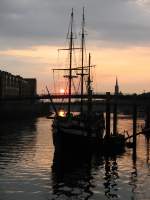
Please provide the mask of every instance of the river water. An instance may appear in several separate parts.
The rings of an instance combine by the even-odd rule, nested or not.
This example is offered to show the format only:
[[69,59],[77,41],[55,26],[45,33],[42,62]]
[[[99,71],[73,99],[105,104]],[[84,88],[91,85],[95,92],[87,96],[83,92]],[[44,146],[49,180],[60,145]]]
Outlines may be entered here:
[[[137,156],[135,157],[131,149],[127,149],[124,153],[114,156],[95,155],[85,156],[80,159],[78,157],[72,157],[71,160],[65,160],[61,161],[54,153],[54,149],[52,139],[51,125],[52,121],[50,119],[42,118],[36,118],[38,119],[1,122],[0,129],[0,200],[83,200],[117,199],[126,200],[150,200],[150,164],[149,155],[150,149],[149,144],[143,135],[138,136],[137,141]],[[120,115],[119,122],[119,131],[128,130],[130,134],[132,130],[132,123],[131,119]],[[139,128],[143,124],[143,120],[138,120],[139,124]]]

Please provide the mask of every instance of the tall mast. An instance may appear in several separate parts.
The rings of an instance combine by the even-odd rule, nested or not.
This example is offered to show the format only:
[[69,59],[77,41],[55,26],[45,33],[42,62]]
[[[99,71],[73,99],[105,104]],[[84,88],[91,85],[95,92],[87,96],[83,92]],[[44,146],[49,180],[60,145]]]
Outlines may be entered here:
[[89,52],[89,59],[88,72],[88,93],[91,89],[91,56]]
[[80,111],[82,115],[83,112],[83,83],[84,79],[83,81],[84,77],[84,52],[85,38],[85,29],[84,31],[85,26],[85,22],[84,11],[84,6],[83,9],[82,22],[82,26],[81,41],[81,49],[82,53],[81,56],[82,56],[81,60],[82,58],[81,63],[81,106]]
[[70,113],[71,101],[71,93],[72,79],[72,69],[71,71],[72,67],[72,57],[73,43],[73,7],[72,9],[71,16],[71,20],[70,35],[70,39],[69,37],[70,41],[69,45],[70,55],[69,70],[69,77],[68,75],[69,82],[69,86],[68,95],[69,93],[68,102],[68,113]]
[[73,8],[72,9],[71,16],[71,20],[69,26],[69,30],[67,35],[67,39],[69,39],[69,48],[65,49],[58,49],[61,50],[69,50],[69,67],[64,69],[60,68],[62,69],[53,69],[53,71],[58,70],[64,70],[62,71],[66,70],[69,71],[68,75],[63,76],[68,79],[68,86],[69,84],[68,91],[68,112],[66,113],[70,114],[71,108],[71,101],[72,85],[72,78],[76,78],[78,76],[73,76],[72,73],[73,70],[77,70],[79,68],[72,68],[72,64],[73,60],[72,62],[73,58],[72,60],[73,52],[73,50],[78,49],[82,49],[80,48],[74,48],[74,45],[73,40],[77,37],[74,37],[73,28],[73,23],[74,19]]
[[92,82],[91,79],[91,66],[92,68],[91,63],[91,56],[89,52],[89,59],[88,74],[87,88],[88,92],[88,111],[91,112],[92,108],[92,95],[91,82]]

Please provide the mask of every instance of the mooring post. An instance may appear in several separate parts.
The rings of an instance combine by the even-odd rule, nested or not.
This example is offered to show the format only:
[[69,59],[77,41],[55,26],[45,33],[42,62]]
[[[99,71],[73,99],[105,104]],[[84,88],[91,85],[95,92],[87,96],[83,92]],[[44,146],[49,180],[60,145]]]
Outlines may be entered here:
[[115,102],[113,106],[113,135],[116,135],[117,133],[117,103]]
[[107,138],[110,137],[110,92],[106,92],[106,136]]
[[145,113],[146,111],[145,123],[145,127],[146,129],[150,128],[150,108],[149,104],[146,108],[146,109]]
[[133,147],[136,148],[136,139],[137,125],[137,105],[138,104],[134,103],[133,108]]

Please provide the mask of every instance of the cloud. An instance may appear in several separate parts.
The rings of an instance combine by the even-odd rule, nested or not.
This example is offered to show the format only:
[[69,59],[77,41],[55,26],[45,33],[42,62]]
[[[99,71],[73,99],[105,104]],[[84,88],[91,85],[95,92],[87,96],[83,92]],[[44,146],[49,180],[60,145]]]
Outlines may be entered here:
[[[57,0],[0,0],[0,59],[1,69],[6,70],[12,73],[21,75],[24,77],[36,77],[38,80],[38,87],[40,90],[44,88],[46,84],[52,84],[52,76],[50,72],[50,66],[56,66],[56,60],[57,48],[63,46],[68,28],[71,8],[74,7],[75,27],[77,36],[80,30],[82,14],[82,7],[85,6],[85,14],[88,43],[88,48],[90,45],[90,49],[96,49],[92,57],[93,62],[97,65],[98,73],[97,71],[98,81],[101,80],[100,90],[104,89],[111,90],[115,80],[116,74],[124,84],[123,90],[131,90],[148,89],[149,77],[148,75],[150,62],[149,58],[150,34],[150,0],[140,0]],[[138,80],[143,76],[145,80]],[[131,89],[130,83],[133,81]],[[133,84],[135,80],[137,84]]]
[[[81,21],[82,6],[85,6],[86,22],[90,40],[100,41],[106,43],[110,43],[128,45],[128,44],[137,45],[146,45],[149,43],[150,27],[150,13],[145,11],[144,7],[140,6],[143,1],[135,0],[85,0],[75,0],[77,1],[69,0],[20,0],[0,0],[0,49],[5,48],[28,47],[33,45],[56,44],[60,43],[64,40],[69,22],[70,11],[73,6],[75,9],[76,26],[80,27]],[[147,5],[149,1],[144,1],[143,5]],[[76,30],[79,31],[79,28]]]

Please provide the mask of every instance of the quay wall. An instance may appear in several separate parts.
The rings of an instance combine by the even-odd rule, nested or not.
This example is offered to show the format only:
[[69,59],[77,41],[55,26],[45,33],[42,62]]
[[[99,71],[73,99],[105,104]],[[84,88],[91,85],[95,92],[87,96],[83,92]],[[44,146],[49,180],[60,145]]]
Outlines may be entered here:
[[49,113],[50,109],[49,109],[50,107],[49,103],[40,102],[22,101],[15,102],[17,101],[13,102],[1,102],[0,105],[0,119],[11,119],[28,118],[40,116],[47,116]]

